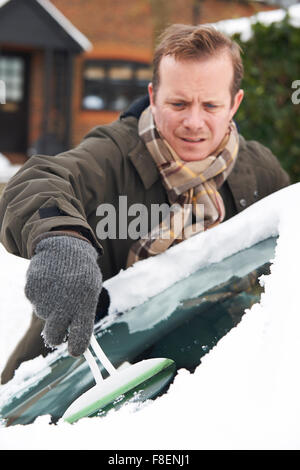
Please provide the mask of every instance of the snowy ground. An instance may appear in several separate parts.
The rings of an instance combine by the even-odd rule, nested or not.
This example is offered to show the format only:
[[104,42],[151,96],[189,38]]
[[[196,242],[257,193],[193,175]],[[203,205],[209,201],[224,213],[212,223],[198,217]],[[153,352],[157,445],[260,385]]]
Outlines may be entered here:
[[[121,305],[140,304],[150,293],[141,287],[139,298],[133,298],[126,288],[126,283],[139,280],[142,271],[146,271],[154,286],[151,296],[163,288],[160,283],[168,271],[172,275],[170,283],[174,282],[174,276],[180,279],[197,268],[195,261],[195,251],[202,252],[202,245],[206,247],[203,258],[198,261],[198,266],[216,261],[271,235],[280,233],[275,258],[270,276],[264,278],[265,292],[260,302],[247,312],[239,326],[231,331],[205,358],[194,374],[181,369],[167,394],[153,402],[148,402],[137,411],[134,407],[128,406],[103,418],[84,419],[73,425],[59,421],[57,426],[49,425],[49,416],[42,416],[31,425],[0,428],[0,449],[100,449],[111,450],[170,449],[300,449],[300,379],[297,373],[300,354],[299,277],[300,254],[299,249],[300,222],[297,212],[300,199],[300,183],[266,198],[229,221],[174,248],[167,254],[140,263],[107,283],[113,298],[118,290]],[[24,297],[23,288],[28,262],[8,254],[0,244],[0,348],[0,370],[17,339],[27,326],[31,308]],[[165,270],[157,280],[157,263]],[[116,299],[113,308],[118,308]],[[183,265],[187,270],[182,273]]]
[[0,184],[1,182],[5,183],[17,172],[20,167],[19,165],[14,165],[10,164],[9,160],[0,152]]

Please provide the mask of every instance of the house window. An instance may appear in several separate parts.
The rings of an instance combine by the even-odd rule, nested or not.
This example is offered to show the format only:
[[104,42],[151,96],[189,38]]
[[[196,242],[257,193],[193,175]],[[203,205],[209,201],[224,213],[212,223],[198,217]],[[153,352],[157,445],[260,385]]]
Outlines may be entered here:
[[6,102],[18,103],[22,101],[24,92],[24,63],[23,59],[19,57],[10,56],[2,56],[0,59],[0,79],[5,85],[6,98]]
[[83,90],[82,107],[86,110],[103,110],[122,111],[129,106],[131,102],[147,93],[147,86],[152,77],[152,72],[150,66],[146,63],[123,61],[115,61],[89,60],[84,63],[83,78]]

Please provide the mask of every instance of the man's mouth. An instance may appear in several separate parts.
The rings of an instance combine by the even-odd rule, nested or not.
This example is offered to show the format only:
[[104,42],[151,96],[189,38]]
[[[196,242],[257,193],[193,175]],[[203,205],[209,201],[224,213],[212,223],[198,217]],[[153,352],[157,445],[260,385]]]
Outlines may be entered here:
[[191,138],[181,137],[182,140],[189,143],[197,143],[205,141],[205,138]]

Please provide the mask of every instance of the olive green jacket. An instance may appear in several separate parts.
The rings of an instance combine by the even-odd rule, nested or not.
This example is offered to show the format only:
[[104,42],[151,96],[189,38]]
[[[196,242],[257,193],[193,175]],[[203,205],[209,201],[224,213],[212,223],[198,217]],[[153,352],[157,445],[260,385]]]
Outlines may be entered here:
[[[105,279],[117,274],[121,268],[125,268],[129,248],[134,241],[123,234],[115,239],[111,237],[99,239],[97,235],[97,228],[101,218],[99,206],[111,203],[116,210],[116,218],[124,228],[134,217],[127,214],[128,208],[137,203],[144,204],[150,213],[151,204],[169,203],[156,166],[146,148],[137,133],[137,118],[133,116],[124,117],[109,125],[96,127],[85,138],[78,147],[53,157],[40,155],[31,157],[10,181],[1,197],[0,204],[0,240],[9,252],[25,258],[32,258],[37,242],[54,231],[69,228],[76,229],[89,239],[102,254],[98,259]],[[288,176],[268,149],[254,141],[246,141],[241,135],[239,153],[234,169],[221,189],[225,205],[227,219],[231,217],[265,196],[278,190],[289,184]],[[123,196],[121,207],[119,207],[119,196]],[[117,222],[116,231],[118,236],[120,227]]]

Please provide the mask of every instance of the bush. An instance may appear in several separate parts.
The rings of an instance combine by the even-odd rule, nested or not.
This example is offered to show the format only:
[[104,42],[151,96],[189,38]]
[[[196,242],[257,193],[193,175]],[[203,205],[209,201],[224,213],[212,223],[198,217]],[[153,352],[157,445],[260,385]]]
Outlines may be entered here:
[[288,16],[281,22],[266,26],[258,22],[252,26],[253,36],[249,41],[243,42],[238,34],[232,37],[241,45],[243,52],[243,59],[245,70],[243,85],[245,96],[240,108],[236,115],[236,119],[240,132],[246,139],[257,140],[271,149],[291,177],[292,182],[300,181],[300,104],[293,104],[291,95],[297,96],[300,102],[300,92],[292,88],[293,81],[300,80],[300,29],[290,26]]

